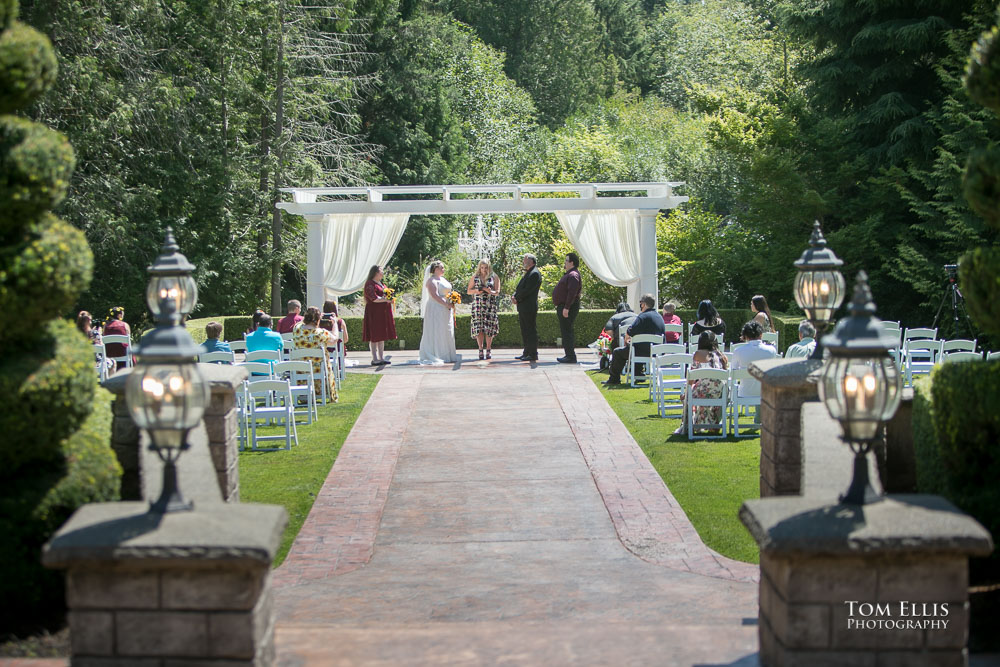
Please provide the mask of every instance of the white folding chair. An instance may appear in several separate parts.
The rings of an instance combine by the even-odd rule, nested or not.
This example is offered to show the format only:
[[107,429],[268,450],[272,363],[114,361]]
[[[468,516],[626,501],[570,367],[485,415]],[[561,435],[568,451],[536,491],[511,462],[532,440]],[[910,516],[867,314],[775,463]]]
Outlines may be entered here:
[[295,414],[302,415],[300,399],[306,398],[305,407],[306,425],[311,425],[314,419],[318,421],[318,412],[314,378],[311,362],[303,360],[296,361],[285,361],[276,363],[273,368],[276,379],[286,379],[289,383],[294,401]]
[[[760,407],[761,403],[760,386],[758,382],[745,382],[753,379],[748,369],[730,369],[730,397],[732,429],[735,437],[754,437],[755,434],[741,436],[739,420],[744,408],[747,408],[746,414],[750,414],[749,408],[753,408],[754,422],[743,427],[758,431],[761,427],[760,420]],[[744,387],[744,395],[740,396],[740,384],[752,385]]]
[[198,361],[202,363],[210,363],[235,364],[235,354],[231,351],[216,351],[214,352],[203,353],[198,356]]
[[272,366],[266,362],[238,362],[233,365],[245,368],[248,373],[248,378],[244,381],[242,391],[237,392],[236,398],[238,418],[240,422],[240,437],[241,449],[246,446],[249,427],[249,404],[253,399],[249,398],[248,388],[250,384],[273,379]]
[[987,354],[986,358],[987,362],[995,359],[1000,359],[1000,351],[992,351]]
[[778,346],[778,331],[772,332],[764,332],[762,336],[762,341],[769,344],[773,345],[777,350]]
[[662,334],[639,334],[631,338],[631,343],[629,347],[629,357],[626,369],[629,377],[629,381],[631,388],[637,386],[635,369],[640,363],[644,366],[647,372],[647,377],[652,365],[652,356],[637,356],[635,350],[637,344],[642,344],[649,343],[650,345],[663,343],[663,338]]
[[[247,387],[252,451],[275,451],[281,448],[258,448],[258,442],[281,440],[285,440],[285,450],[290,450],[292,443],[298,444],[294,410],[294,404],[289,384],[286,380],[267,380],[251,383]],[[266,436],[257,434],[258,422],[263,418],[266,422],[274,421],[285,426],[285,435]],[[259,398],[264,399],[263,404],[257,402]]]
[[290,351],[295,348],[292,332],[280,334],[283,340],[283,349],[281,353],[281,357],[284,362],[290,360]]
[[108,376],[108,366],[107,361],[104,355],[105,351],[102,344],[93,343],[93,347],[95,358],[95,366],[98,376],[100,382],[104,382]]
[[680,336],[676,342],[678,344],[684,344],[685,337],[684,336],[684,326],[681,324],[665,324],[665,333],[676,333]]
[[958,339],[957,339],[943,341],[942,353],[946,355],[953,352],[963,351],[968,352],[976,352],[977,340]]
[[947,362],[982,361],[983,357],[981,353],[968,351],[955,351],[942,356],[942,362]]
[[[692,360],[692,355],[685,353],[668,353],[654,356],[651,383],[656,385],[656,398],[658,406],[658,416],[663,417],[683,417],[683,398],[685,394],[687,382],[686,377],[688,368]],[[671,410],[678,410],[677,414],[670,414]]]
[[679,343],[663,343],[651,346],[650,354],[653,359],[651,380],[649,384],[649,396],[650,400],[658,400],[659,385],[656,372],[657,362],[657,357],[667,354],[686,354],[686,346]]
[[257,350],[245,352],[245,362],[269,362],[271,363],[281,361],[281,353],[275,350]]
[[905,386],[912,386],[912,378],[917,375],[929,374],[941,355],[942,341],[922,339],[912,339],[905,341],[903,351],[905,362]]
[[[320,399],[323,405],[327,405],[328,400],[332,398],[328,394],[328,387],[329,383],[328,376],[330,370],[326,360],[324,350],[315,348],[298,348],[290,352],[290,360],[294,361],[305,360],[311,362],[315,359],[319,359],[320,371],[318,375],[322,381],[321,384],[322,390]],[[314,376],[316,375],[314,370]]]
[[[114,361],[117,369],[118,362],[124,362],[125,367],[129,368],[133,366],[131,350],[131,342],[128,335],[118,334],[111,334],[102,336],[104,348],[103,352],[104,358]],[[124,356],[112,357],[107,354],[107,344],[122,344],[126,346]]]
[[246,344],[244,340],[240,340],[238,341],[228,341],[230,348],[234,353],[239,352],[246,352]]
[[745,342],[735,342],[731,344],[729,351],[730,355],[740,348],[750,344]]
[[901,325],[900,321],[891,321],[883,320],[882,323],[884,329],[889,330],[895,329],[896,330],[900,329]]
[[[700,439],[722,439],[727,437],[728,413],[728,405],[729,371],[723,369],[703,368],[696,368],[688,371],[687,377],[686,404],[685,415],[689,440]],[[694,411],[695,407],[719,407],[721,416],[721,423],[700,423],[696,426],[700,429],[720,429],[720,435],[712,435],[705,433],[695,436]],[[722,387],[721,398],[694,398],[693,393],[694,382],[704,379],[718,380]]]
[[903,333],[902,342],[904,346],[909,340],[923,340],[927,339],[931,340],[935,340],[937,336],[937,328],[908,328]]

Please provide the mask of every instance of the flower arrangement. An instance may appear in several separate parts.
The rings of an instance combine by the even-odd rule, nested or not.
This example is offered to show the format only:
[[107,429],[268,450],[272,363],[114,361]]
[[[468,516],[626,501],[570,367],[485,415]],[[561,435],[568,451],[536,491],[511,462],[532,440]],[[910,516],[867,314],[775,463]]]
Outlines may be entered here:
[[395,290],[390,287],[383,287],[383,296],[386,300],[395,302]]
[[606,330],[602,330],[597,341],[597,344],[599,352],[599,357],[607,357],[611,355],[612,339],[611,334]]
[[447,296],[448,300],[455,304],[459,304],[461,301],[461,296],[458,291],[452,290],[454,291],[449,292]]

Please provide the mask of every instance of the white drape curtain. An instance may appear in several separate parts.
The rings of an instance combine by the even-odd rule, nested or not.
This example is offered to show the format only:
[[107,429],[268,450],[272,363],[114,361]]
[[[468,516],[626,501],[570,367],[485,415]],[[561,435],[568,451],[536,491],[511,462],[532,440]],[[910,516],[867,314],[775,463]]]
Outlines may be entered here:
[[637,290],[640,273],[639,219],[637,209],[619,210],[593,210],[578,212],[557,211],[556,215],[567,237],[579,253],[582,259],[598,278],[611,285],[628,287],[629,303],[636,301],[633,297]]
[[323,265],[322,278],[325,300],[355,292],[362,288],[373,265],[385,266],[395,251],[407,225],[409,213],[395,214],[347,214],[325,215],[320,223],[321,254]]

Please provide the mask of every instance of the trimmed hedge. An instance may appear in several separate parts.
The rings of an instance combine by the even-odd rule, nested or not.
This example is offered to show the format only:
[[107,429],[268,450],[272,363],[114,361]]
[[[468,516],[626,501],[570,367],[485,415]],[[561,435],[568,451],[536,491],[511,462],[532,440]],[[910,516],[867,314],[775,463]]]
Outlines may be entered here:
[[[111,408],[112,395],[104,389],[98,389],[92,404],[92,410],[78,430],[60,443],[60,465],[33,467],[30,474],[5,476],[3,492],[0,496],[0,532],[4,537],[0,542],[0,598],[8,602],[0,606],[0,628],[11,630],[32,630],[38,624],[51,626],[59,624],[63,615],[65,583],[63,573],[40,567],[41,546],[82,504],[118,498],[122,471],[108,443],[112,417]],[[17,441],[20,447],[29,448],[37,443],[29,439]],[[90,363],[88,375],[96,377]]]
[[[57,60],[49,39],[43,34],[21,22],[15,22],[0,34],[0,114],[7,114],[29,105],[43,93],[56,80]],[[0,8],[0,23],[4,20]]]
[[57,206],[65,196],[75,164],[74,152],[64,135],[42,125],[14,116],[0,116],[0,201],[4,202],[0,210],[0,232],[6,234],[22,229],[33,222],[43,213]]
[[[997,538],[1000,534],[1000,455],[1000,361],[943,364],[934,369],[929,379],[918,383],[915,392],[913,429],[918,491],[942,494],[979,521]],[[994,564],[1000,563],[1000,556],[996,551],[990,559]]]

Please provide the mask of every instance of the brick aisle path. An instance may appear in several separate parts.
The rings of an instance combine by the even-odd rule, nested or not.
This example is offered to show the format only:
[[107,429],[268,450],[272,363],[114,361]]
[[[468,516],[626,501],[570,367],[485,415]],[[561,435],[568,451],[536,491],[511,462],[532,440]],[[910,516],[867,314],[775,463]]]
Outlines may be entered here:
[[581,369],[543,362],[531,368],[501,351],[492,363],[428,369],[396,363],[388,369],[349,437],[288,559],[275,573],[280,665],[414,664],[625,665],[756,665],[756,568],[719,557],[704,546],[640,450]]

